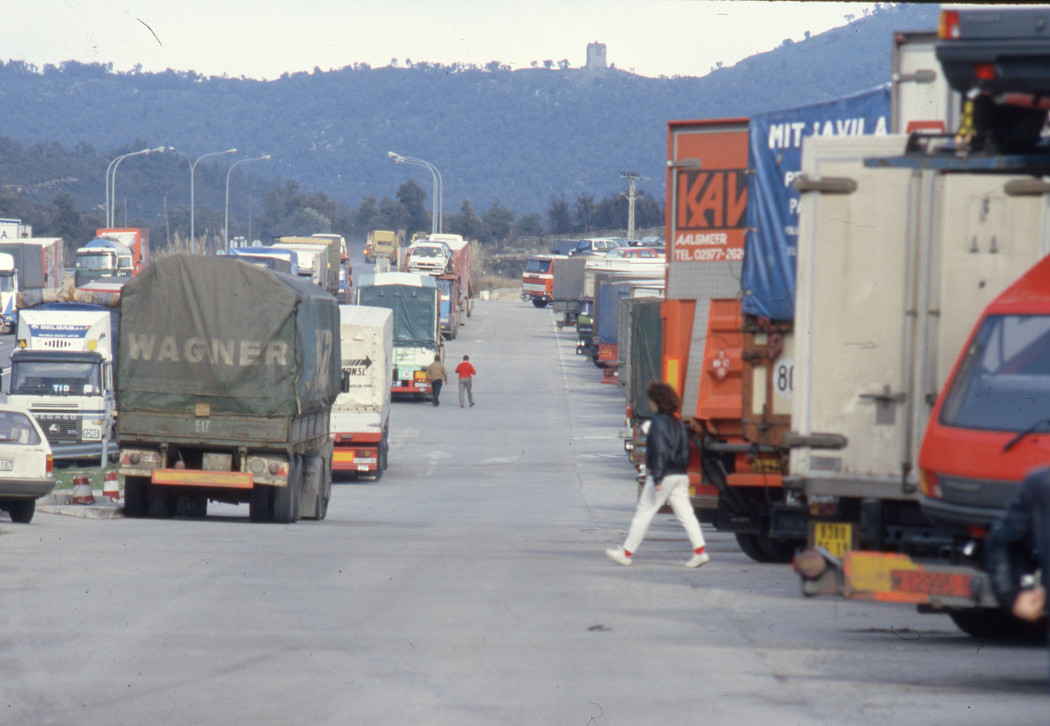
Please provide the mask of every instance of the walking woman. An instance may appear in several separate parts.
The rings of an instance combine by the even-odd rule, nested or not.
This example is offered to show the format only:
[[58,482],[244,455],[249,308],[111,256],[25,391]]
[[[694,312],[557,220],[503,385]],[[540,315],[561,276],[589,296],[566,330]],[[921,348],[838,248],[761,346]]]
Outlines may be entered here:
[[627,567],[632,564],[634,555],[644,538],[654,516],[665,503],[669,503],[676,517],[685,529],[693,549],[693,556],[685,563],[685,567],[696,568],[710,561],[705,551],[705,541],[690,500],[688,477],[686,471],[690,456],[688,437],[683,423],[675,417],[681,403],[673,387],[666,383],[652,380],[646,389],[652,408],[657,412],[651,417],[646,446],[646,478],[624,547],[606,550],[607,557]]

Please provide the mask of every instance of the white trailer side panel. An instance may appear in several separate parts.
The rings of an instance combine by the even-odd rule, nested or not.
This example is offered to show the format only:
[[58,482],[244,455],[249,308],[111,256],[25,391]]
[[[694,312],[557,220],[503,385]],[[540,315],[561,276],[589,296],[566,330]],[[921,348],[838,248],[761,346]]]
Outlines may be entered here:
[[791,476],[805,478],[808,493],[911,498],[918,483],[915,463],[931,405],[970,329],[987,303],[1047,251],[1042,196],[1010,197],[1003,192],[1009,177],[982,175],[942,175],[934,172],[864,167],[863,158],[896,156],[904,150],[904,137],[806,140],[802,169],[806,179],[852,179],[858,186],[853,193],[804,192],[800,220],[794,390],[791,427],[800,437],[832,433],[848,441],[844,449],[797,448],[791,453]]

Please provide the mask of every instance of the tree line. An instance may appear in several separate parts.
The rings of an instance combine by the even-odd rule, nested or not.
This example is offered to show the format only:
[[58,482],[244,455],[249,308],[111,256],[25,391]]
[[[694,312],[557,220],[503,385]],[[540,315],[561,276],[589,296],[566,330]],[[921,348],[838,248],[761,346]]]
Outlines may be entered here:
[[[431,201],[422,185],[413,178],[400,184],[393,196],[369,194],[353,209],[321,190],[306,190],[295,180],[274,182],[217,161],[198,165],[195,174],[195,205],[193,226],[198,237],[197,249],[213,250],[223,248],[229,199],[229,237],[267,242],[275,236],[335,233],[351,239],[363,239],[370,230],[385,228],[427,233],[432,230]],[[69,150],[54,141],[25,148],[10,138],[0,137],[0,217],[19,219],[33,227],[35,237],[62,237],[67,243],[67,257],[94,237],[96,229],[105,227],[105,177],[110,160],[148,146],[142,139],[102,155],[84,141]],[[627,230],[627,201],[617,191],[602,199],[584,193],[571,200],[564,196],[552,197],[546,215],[535,213],[520,215],[496,201],[479,213],[468,198],[443,215],[442,230],[485,244],[512,245],[518,240],[549,236],[585,235],[601,230]],[[121,164],[114,188],[114,215],[117,226],[149,227],[153,249],[188,249],[190,224],[188,157],[157,152]],[[636,227],[656,227],[663,223],[663,204],[644,196],[636,202]],[[227,184],[237,191],[227,197]]]

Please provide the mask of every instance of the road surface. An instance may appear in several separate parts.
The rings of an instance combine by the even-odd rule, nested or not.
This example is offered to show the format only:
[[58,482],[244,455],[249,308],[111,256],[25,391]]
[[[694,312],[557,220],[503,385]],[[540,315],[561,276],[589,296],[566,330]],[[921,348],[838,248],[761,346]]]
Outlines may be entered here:
[[740,552],[731,536],[707,530],[711,563],[697,570],[685,569],[689,545],[672,516],[660,514],[630,569],[611,563],[602,550],[621,542],[634,507],[635,488],[619,437],[624,403],[618,387],[599,384],[600,371],[574,352],[574,330],[556,331],[551,313],[524,302],[480,301],[457,339],[446,344],[450,363],[468,353],[476,367],[475,408],[460,409],[453,380],[436,408],[424,402],[396,402],[391,418],[390,468],[379,483],[337,483],[327,520],[286,526],[251,524],[246,506],[213,505],[207,520],[95,520],[40,514],[26,527],[0,521],[0,721],[6,724],[394,724],[572,726],[703,724],[1043,723],[1050,703],[1047,648],[983,644],[960,633],[945,616],[918,615],[912,608],[803,598],[789,566],[755,564]]

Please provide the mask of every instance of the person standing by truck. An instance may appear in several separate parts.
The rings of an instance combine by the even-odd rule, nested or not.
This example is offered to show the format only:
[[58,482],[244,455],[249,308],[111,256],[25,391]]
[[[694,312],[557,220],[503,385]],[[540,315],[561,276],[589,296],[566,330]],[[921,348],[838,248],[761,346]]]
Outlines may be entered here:
[[[1025,479],[1021,487],[1008,504],[1002,516],[992,530],[986,542],[988,567],[993,591],[1002,606],[1020,620],[1035,623],[1046,616],[1046,594],[1050,570],[1050,467],[1031,472]],[[1022,580],[1037,567],[1041,572],[1041,582],[1026,586]]]
[[646,478],[626,541],[622,547],[605,550],[609,558],[625,566],[632,565],[634,555],[644,538],[654,516],[665,503],[669,503],[676,517],[685,529],[695,553],[684,565],[690,568],[699,567],[710,560],[705,551],[705,541],[690,500],[688,476],[686,470],[690,457],[688,435],[682,422],[675,417],[680,405],[680,400],[673,387],[666,383],[654,380],[649,383],[646,391],[655,414],[651,417],[646,446]]
[[469,356],[464,354],[462,362],[457,365],[455,371],[459,377],[459,402],[461,407],[464,407],[464,395],[469,401],[470,407],[474,407],[475,403],[472,394],[472,377],[478,372],[469,361]]
[[447,382],[447,372],[442,362],[440,353],[435,355],[434,362],[430,364],[427,369],[427,379],[431,386],[432,392],[433,406],[437,407],[439,404],[439,397],[443,384]]

